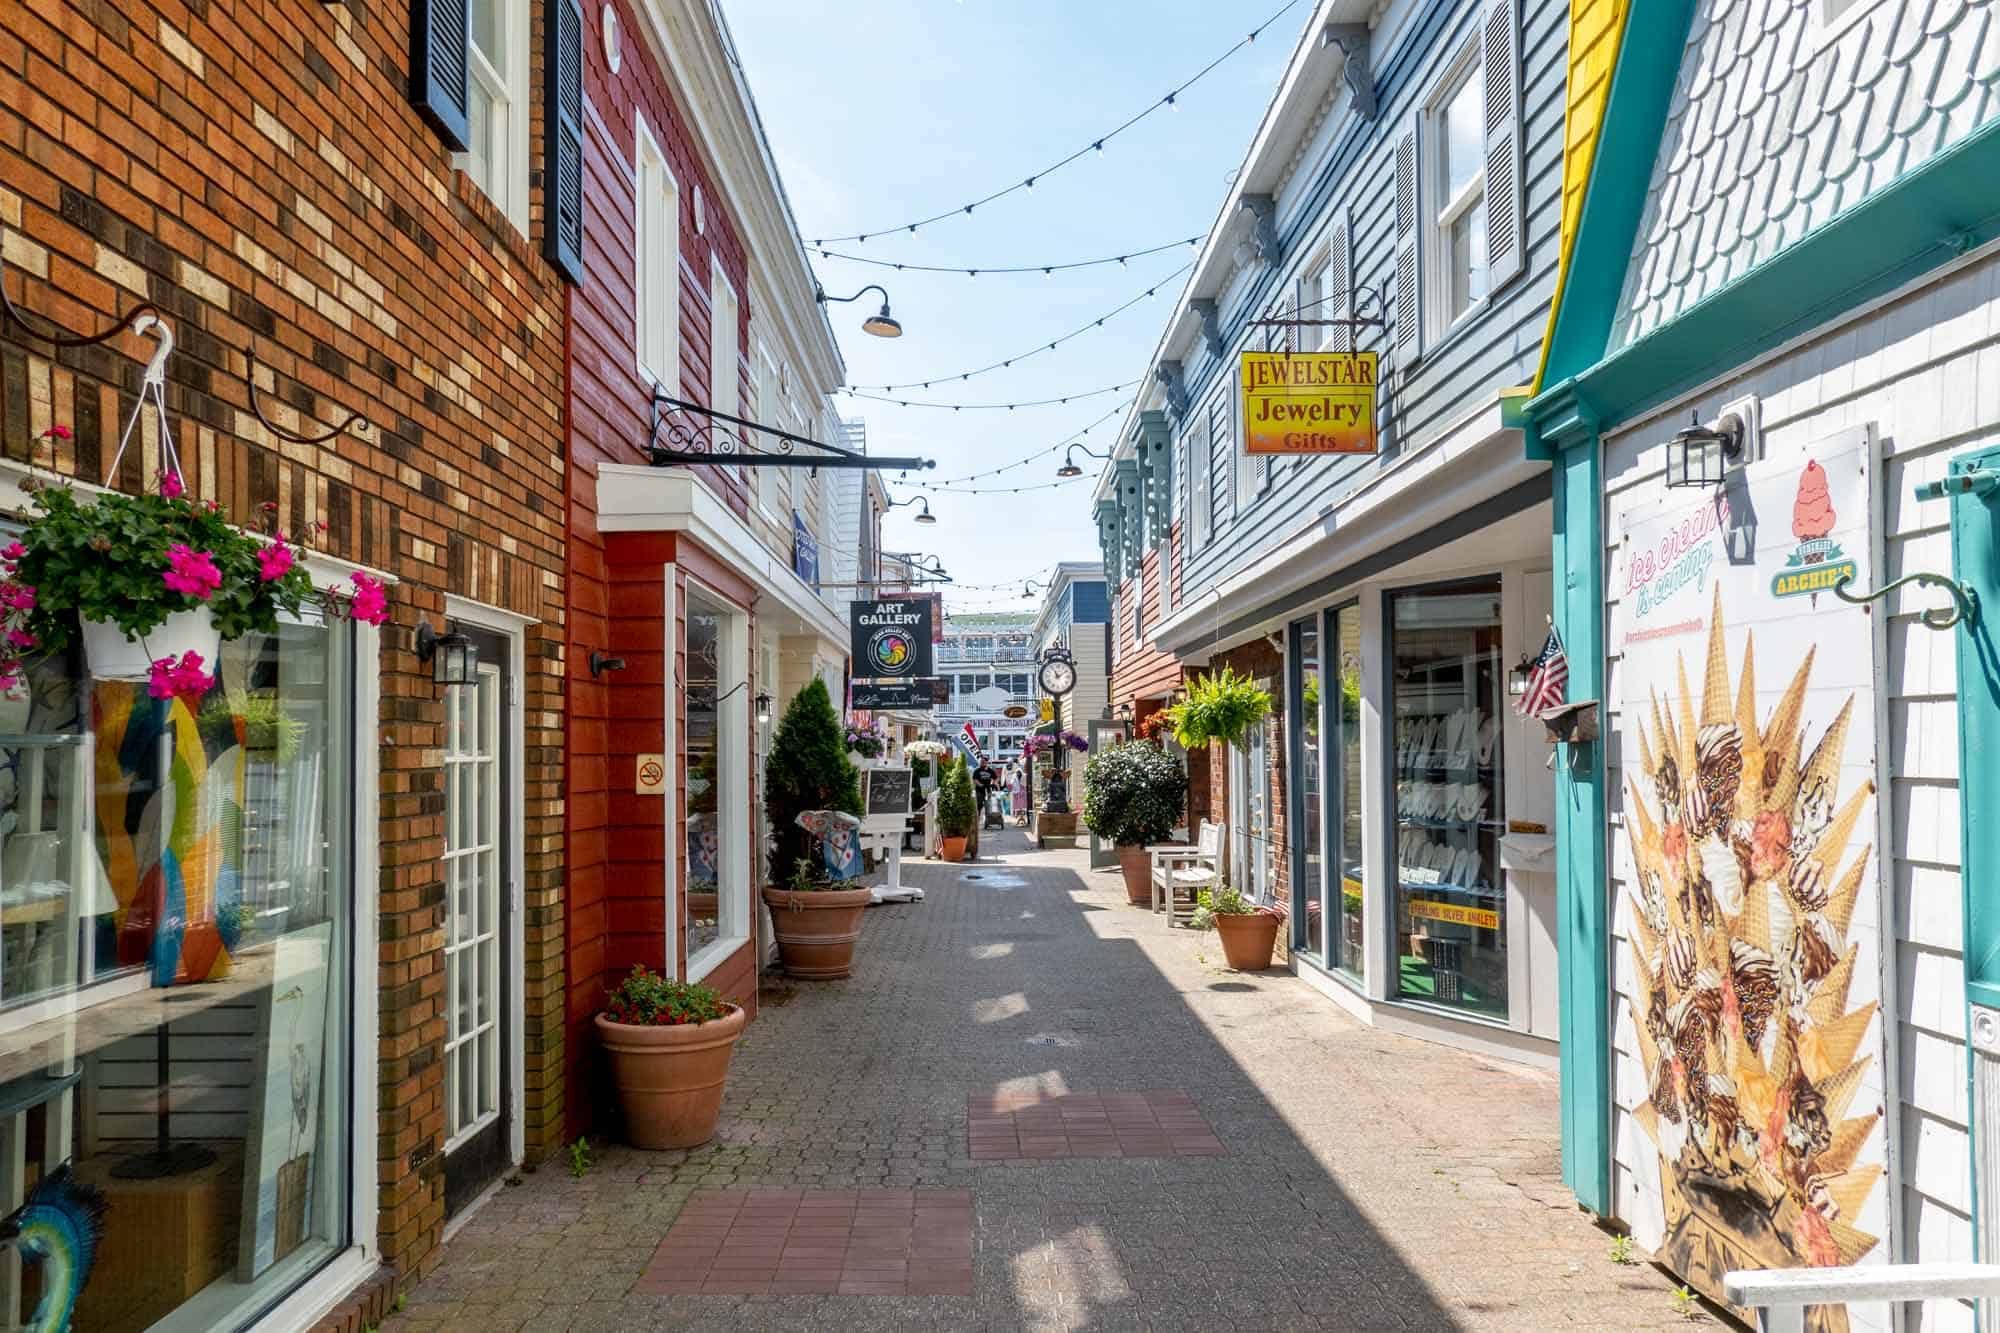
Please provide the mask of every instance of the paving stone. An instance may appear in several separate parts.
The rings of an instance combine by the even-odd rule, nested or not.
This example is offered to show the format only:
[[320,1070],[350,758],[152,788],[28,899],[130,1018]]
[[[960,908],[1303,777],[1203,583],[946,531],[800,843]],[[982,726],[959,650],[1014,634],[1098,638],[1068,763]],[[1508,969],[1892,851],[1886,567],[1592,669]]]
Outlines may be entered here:
[[387,1329],[1023,1330],[1418,1329],[1679,1328],[1667,1281],[1654,1269],[1610,1263],[1608,1236],[1577,1210],[1561,1182],[1556,1077],[1360,1026],[1293,976],[1223,972],[1215,942],[1127,904],[1116,871],[1088,872],[1083,852],[1035,853],[1016,831],[986,837],[984,866],[1004,863],[1021,884],[1002,892],[962,880],[963,866],[905,865],[927,901],[869,909],[851,980],[781,983],[793,997],[765,1008],[739,1045],[716,1141],[691,1150],[647,1153],[600,1143],[597,1167],[579,1180],[554,1163],[528,1174],[469,1220]]

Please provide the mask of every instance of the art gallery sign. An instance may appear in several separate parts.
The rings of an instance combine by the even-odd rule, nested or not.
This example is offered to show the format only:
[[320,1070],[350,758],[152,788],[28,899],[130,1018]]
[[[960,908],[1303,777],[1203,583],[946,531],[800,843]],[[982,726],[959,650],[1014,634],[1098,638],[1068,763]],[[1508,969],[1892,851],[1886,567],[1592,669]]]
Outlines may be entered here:
[[1376,454],[1378,450],[1376,402],[1379,356],[1374,352],[1324,352],[1300,353],[1251,351],[1240,354],[1245,454],[1254,455]]
[[933,675],[933,618],[935,603],[930,596],[854,601],[850,604],[851,657],[853,674],[858,679],[889,680],[910,680]]

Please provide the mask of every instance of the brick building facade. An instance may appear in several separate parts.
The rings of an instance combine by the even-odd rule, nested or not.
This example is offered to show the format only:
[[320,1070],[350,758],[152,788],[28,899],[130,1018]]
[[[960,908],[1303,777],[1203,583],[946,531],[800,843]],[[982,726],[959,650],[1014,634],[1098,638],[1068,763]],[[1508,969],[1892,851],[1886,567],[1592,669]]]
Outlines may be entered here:
[[[324,1076],[352,1094],[354,1222],[322,1238],[334,1255],[297,1295],[323,1311],[381,1263],[413,1279],[433,1257],[446,1221],[447,1076],[449,909],[447,767],[497,760],[499,828],[518,820],[519,841],[496,857],[495,902],[520,928],[483,928],[513,977],[477,999],[510,1002],[520,1050],[504,1075],[499,1165],[553,1148],[562,1132],[565,424],[564,282],[542,255],[541,171],[523,172],[507,208],[487,195],[410,101],[410,5],[248,5],[215,0],[29,0],[0,24],[0,210],[8,295],[37,325],[0,319],[0,430],[10,494],[43,431],[61,424],[75,435],[40,461],[85,484],[104,476],[154,343],[125,332],[102,345],[57,349],[39,333],[92,334],[149,302],[174,334],[165,395],[190,493],[222,501],[241,522],[266,509],[293,535],[318,530],[316,571],[331,582],[362,569],[389,581],[390,623],[354,631],[355,758],[345,796],[353,798],[354,856],[326,882],[349,902],[325,929],[368,959],[349,976],[326,969],[357,1025],[351,1066],[335,1065],[345,1021],[330,1023]],[[418,622],[486,631],[493,717],[516,720],[509,755],[445,733],[451,692],[413,652]],[[156,427],[146,426],[111,482],[142,490],[164,466]],[[541,87],[542,12],[523,18],[531,67],[512,70],[510,89]],[[514,135],[540,166],[539,98],[516,97]],[[234,1280],[264,1296],[287,1260],[256,1273],[262,1255],[235,1261]],[[297,436],[320,436],[355,413],[366,423],[309,444],[281,437],[260,422],[257,409]],[[233,1279],[206,1272],[172,1276],[202,1300]],[[67,1102],[40,1107],[48,1140],[67,1139]],[[233,1245],[247,1255],[265,1242],[245,1219]],[[77,1112],[80,1146],[110,1130]],[[255,1107],[247,1140],[221,1154],[256,1155]],[[183,1082],[178,1046],[161,1065]],[[342,1117],[329,1092],[318,1114]]]

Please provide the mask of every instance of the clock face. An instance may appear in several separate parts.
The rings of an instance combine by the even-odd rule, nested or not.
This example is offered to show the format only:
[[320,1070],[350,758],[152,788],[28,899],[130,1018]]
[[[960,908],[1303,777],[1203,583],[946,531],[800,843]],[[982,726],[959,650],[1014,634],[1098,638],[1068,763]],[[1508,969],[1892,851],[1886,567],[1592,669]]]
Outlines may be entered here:
[[1043,690],[1051,696],[1065,695],[1073,689],[1076,679],[1074,667],[1068,661],[1058,659],[1047,662],[1042,666],[1039,679]]

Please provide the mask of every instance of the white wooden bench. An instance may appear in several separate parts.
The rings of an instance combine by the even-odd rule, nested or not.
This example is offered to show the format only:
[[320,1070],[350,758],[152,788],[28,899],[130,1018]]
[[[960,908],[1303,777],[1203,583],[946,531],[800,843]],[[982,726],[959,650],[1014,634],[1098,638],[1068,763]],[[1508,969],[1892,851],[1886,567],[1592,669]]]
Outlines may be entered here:
[[1806,1306],[1866,1302],[1906,1303],[1958,1299],[1988,1300],[2000,1297],[2000,1264],[1938,1263],[1731,1271],[1724,1277],[1724,1292],[1729,1302],[1755,1310],[1762,1333],[1804,1333]]

